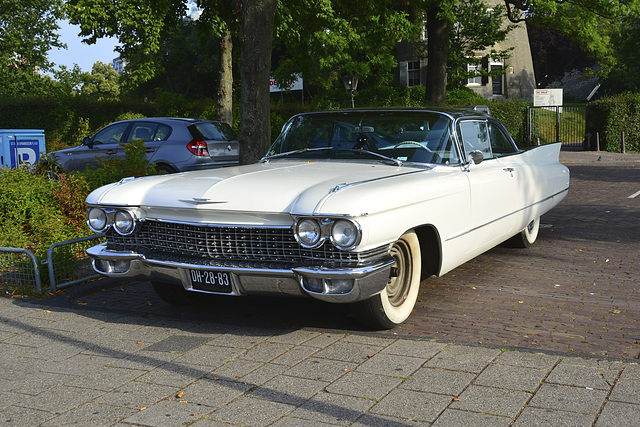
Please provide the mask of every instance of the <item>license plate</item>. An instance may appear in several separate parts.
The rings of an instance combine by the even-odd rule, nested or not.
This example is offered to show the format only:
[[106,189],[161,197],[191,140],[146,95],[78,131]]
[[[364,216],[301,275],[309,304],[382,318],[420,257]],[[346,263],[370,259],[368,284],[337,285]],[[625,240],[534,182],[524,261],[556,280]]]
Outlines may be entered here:
[[227,272],[211,270],[197,270],[191,269],[189,272],[191,283],[193,289],[213,292],[230,293],[232,292],[231,279],[231,275]]

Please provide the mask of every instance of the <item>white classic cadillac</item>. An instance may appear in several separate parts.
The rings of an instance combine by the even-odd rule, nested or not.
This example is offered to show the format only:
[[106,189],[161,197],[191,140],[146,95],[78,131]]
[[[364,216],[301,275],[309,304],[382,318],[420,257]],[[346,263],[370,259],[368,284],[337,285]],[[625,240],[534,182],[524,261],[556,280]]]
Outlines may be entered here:
[[493,118],[472,110],[428,110],[398,109],[303,113],[290,119],[265,157],[252,165],[122,180],[95,190],[87,197],[89,228],[106,235],[106,242],[88,249],[96,271],[109,277],[149,279],[159,296],[172,304],[182,305],[196,303],[200,294],[249,295],[281,294],[307,296],[334,303],[351,303],[358,320],[372,328],[391,328],[407,319],[414,307],[422,278],[442,275],[504,241],[526,248],[537,239],[541,216],[565,198],[569,187],[569,170],[559,162],[560,143],[520,151],[503,125]]

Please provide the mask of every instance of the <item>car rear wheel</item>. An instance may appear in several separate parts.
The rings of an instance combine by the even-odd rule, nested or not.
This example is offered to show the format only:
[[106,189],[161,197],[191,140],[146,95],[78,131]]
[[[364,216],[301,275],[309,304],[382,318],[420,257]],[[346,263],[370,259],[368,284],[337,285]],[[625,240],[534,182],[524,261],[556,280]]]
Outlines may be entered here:
[[353,304],[353,310],[358,320],[365,325],[377,329],[390,329],[405,321],[411,313],[416,303],[420,284],[421,270],[421,256],[418,238],[414,232],[408,232],[391,246],[390,255],[395,259],[395,263],[392,267],[390,277],[386,287],[382,292],[366,300]]
[[536,240],[539,233],[540,221],[540,217],[537,217],[528,224],[526,228],[519,233],[507,241],[508,245],[512,247],[519,248],[527,248],[531,246]]
[[186,290],[181,286],[160,282],[152,282],[152,286],[157,295],[163,300],[171,305],[180,306],[185,306],[194,305],[202,302],[202,295],[194,292],[190,292]]

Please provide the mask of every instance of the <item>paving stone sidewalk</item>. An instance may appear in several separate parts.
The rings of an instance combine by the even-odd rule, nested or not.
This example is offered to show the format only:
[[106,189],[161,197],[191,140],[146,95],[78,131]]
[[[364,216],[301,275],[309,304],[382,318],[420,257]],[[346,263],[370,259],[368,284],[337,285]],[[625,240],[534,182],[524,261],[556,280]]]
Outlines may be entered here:
[[580,358],[555,352],[522,351],[511,348],[472,346],[465,343],[375,336],[301,328],[266,328],[219,323],[169,319],[155,316],[85,310],[63,305],[0,298],[0,422],[20,426],[119,426],[132,425],[155,426],[270,426],[408,426],[423,425],[446,426],[534,426],[640,426],[640,365],[624,359]]

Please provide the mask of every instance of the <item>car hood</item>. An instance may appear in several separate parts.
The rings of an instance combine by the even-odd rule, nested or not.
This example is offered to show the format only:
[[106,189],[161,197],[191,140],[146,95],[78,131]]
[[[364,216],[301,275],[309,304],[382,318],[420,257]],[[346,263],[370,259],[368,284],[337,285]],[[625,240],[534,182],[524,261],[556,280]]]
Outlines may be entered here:
[[[378,163],[353,163],[324,161],[316,162],[280,160],[250,165],[147,177],[108,185],[92,192],[87,199],[88,204],[174,208],[196,208],[202,210],[217,210],[251,212],[306,214],[361,214],[378,205],[387,187],[389,196],[402,197],[393,186],[397,179],[421,173],[429,173],[432,169],[390,166]],[[355,200],[354,188],[359,189]]]

